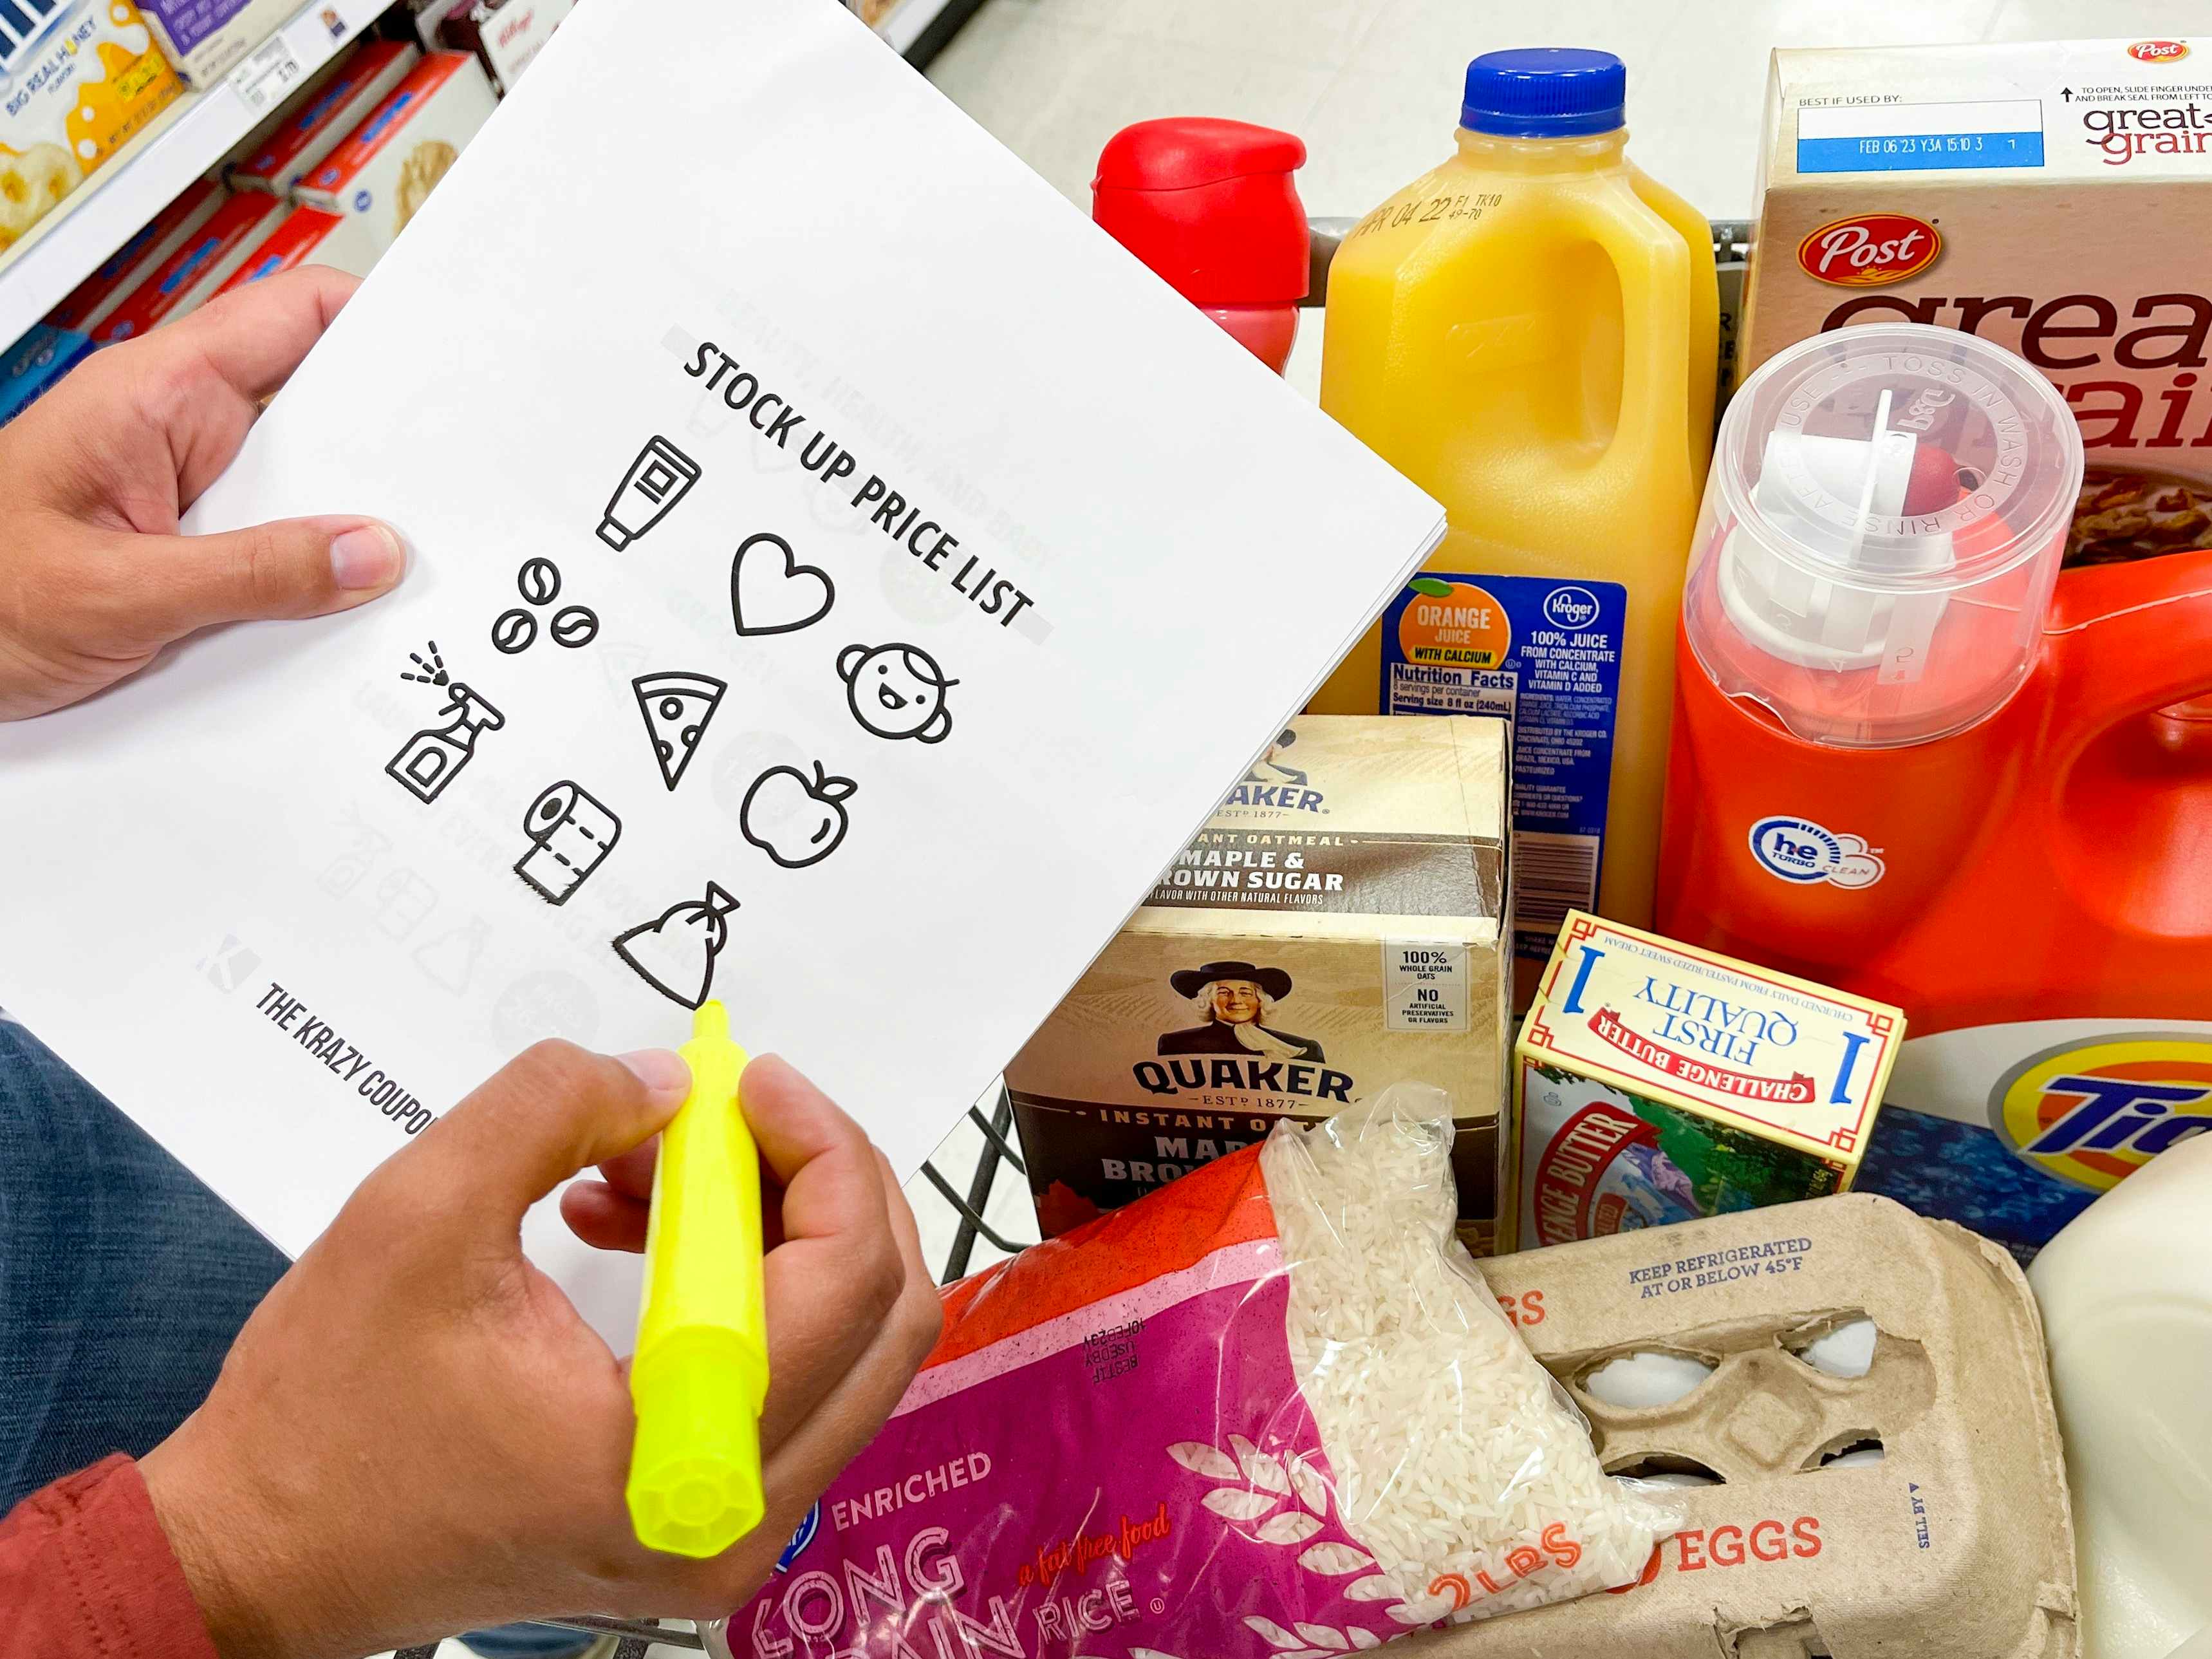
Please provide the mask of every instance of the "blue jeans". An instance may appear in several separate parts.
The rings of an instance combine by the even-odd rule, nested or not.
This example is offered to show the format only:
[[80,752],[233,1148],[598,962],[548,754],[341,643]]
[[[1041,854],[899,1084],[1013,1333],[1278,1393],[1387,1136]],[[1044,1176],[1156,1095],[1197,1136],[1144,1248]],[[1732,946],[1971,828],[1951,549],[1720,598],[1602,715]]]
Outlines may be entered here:
[[140,1455],[161,1441],[204,1400],[236,1333],[288,1260],[156,1144],[19,1025],[0,1014],[0,1513],[31,1491],[116,1450]]
[[[164,1439],[205,1397],[239,1329],[289,1264],[287,1259],[25,1029],[0,1012],[0,1515],[29,1492],[117,1450],[138,1456]],[[577,1650],[591,1639],[542,1626],[520,1625],[470,1634],[489,1651],[543,1654]]]

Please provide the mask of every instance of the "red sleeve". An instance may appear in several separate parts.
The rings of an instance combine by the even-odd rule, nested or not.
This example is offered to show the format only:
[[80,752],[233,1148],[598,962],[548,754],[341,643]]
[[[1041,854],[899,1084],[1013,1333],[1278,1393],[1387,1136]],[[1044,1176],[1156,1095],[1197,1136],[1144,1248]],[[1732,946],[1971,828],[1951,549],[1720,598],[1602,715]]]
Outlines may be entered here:
[[119,1454],[24,1498],[0,1523],[0,1659],[216,1659],[215,1649],[180,1567],[158,1522],[137,1465]]

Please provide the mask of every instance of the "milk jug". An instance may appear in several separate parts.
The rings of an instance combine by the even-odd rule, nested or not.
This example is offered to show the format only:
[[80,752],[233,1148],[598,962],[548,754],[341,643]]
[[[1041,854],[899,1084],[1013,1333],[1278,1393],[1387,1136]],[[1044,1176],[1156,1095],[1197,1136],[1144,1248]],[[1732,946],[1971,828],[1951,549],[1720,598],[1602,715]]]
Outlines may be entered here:
[[2064,1228],[2039,1254],[2029,1273],[2043,1314],[2075,1507],[2085,1659],[2165,1659],[2212,1624],[2212,1133],[2194,1137],[2148,1164]]
[[1469,64],[1455,154],[1363,219],[1334,255],[1328,278],[1321,399],[1324,409],[1447,508],[1448,534],[1425,567],[1344,661],[1310,706],[1328,713],[1463,713],[1510,717],[1515,723],[1515,916],[1516,951],[1534,979],[1568,909],[1589,909],[1632,925],[1650,924],[1680,594],[1711,434],[1717,352],[1717,291],[1710,228],[1686,204],[1626,162],[1622,63],[1601,51],[1532,49],[1488,53]]

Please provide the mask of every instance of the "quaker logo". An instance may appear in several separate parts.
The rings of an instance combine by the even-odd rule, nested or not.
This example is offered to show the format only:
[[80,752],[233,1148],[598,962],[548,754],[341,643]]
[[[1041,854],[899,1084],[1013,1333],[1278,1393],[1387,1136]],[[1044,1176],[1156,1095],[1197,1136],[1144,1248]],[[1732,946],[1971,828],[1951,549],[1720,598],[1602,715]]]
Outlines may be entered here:
[[1822,225],[1807,235],[1798,245],[1797,258],[1802,268],[1818,281],[1838,286],[1874,287],[1901,282],[1929,268],[1942,252],[1942,239],[1933,223],[1904,213],[1875,212],[1852,216]]
[[1309,774],[1285,757],[1297,741],[1295,729],[1286,728],[1232,790],[1224,804],[1227,806],[1249,806],[1319,813],[1326,810],[1324,793],[1309,787]]
[[2212,1041],[2185,1034],[2124,1033],[2058,1046],[2031,1057],[2002,1077],[1990,1099],[1990,1122],[2000,1138],[2023,1162],[2057,1180],[2097,1194],[2104,1192],[2172,1144],[2212,1130]]
[[1600,607],[1595,596],[1581,587],[1566,586],[1556,589],[1543,601],[1542,612],[1547,621],[1562,629],[1577,630],[1585,628],[1597,618]]
[[1836,833],[1813,821],[1794,816],[1770,816],[1754,822],[1748,835],[1749,850],[1760,866],[1779,879],[1801,886],[1825,882],[1850,890],[1868,887],[1881,880],[1887,869],[1882,858],[1860,836]]
[[1293,994],[1293,980],[1282,968],[1241,961],[1217,961],[1171,973],[1169,985],[1194,1011],[1196,1023],[1163,1032],[1156,1040],[1157,1060],[1139,1061],[1132,1070],[1137,1085],[1155,1096],[1214,1090],[1348,1103],[1352,1077],[1327,1067],[1321,1042],[1288,1031],[1278,1025],[1279,1006]]
[[2151,64],[2175,64],[2189,55],[2191,48],[2186,41],[2154,40],[2134,42],[2126,48],[2127,56],[2138,62]]
[[821,1504],[818,1499],[810,1509],[775,1562],[774,1571],[779,1574],[787,1572],[797,1559],[815,1540],[820,1526]]

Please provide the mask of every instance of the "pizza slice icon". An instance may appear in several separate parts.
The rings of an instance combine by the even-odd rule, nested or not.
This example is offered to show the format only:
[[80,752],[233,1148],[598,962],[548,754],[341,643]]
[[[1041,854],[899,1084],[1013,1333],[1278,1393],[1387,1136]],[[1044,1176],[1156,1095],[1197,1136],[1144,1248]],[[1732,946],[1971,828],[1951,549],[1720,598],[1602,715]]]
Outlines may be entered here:
[[637,676],[632,686],[667,790],[676,789],[726,691],[726,683],[702,674],[672,671]]

